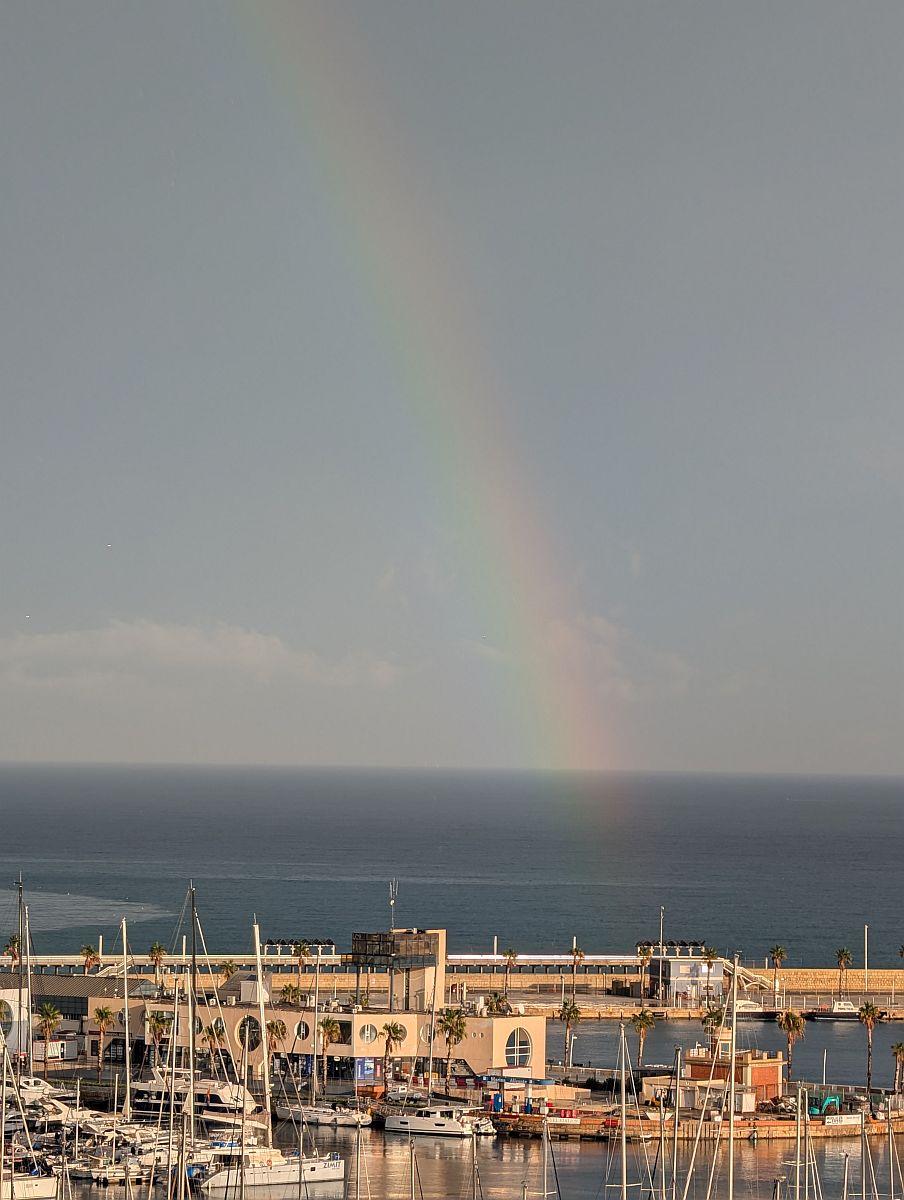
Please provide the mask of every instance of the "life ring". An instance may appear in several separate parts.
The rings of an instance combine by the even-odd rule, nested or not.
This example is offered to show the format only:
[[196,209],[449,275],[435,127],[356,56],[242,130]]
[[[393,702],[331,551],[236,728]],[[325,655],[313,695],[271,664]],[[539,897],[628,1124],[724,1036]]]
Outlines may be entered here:
[[272,1159],[268,1158],[266,1165],[268,1168],[272,1168]]

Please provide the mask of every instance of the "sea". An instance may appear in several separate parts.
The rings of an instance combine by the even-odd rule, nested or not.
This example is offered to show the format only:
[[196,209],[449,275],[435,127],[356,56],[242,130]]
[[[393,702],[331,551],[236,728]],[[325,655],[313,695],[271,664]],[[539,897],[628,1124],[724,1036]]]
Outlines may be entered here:
[[[699,940],[762,969],[775,942],[787,948],[787,966],[834,966],[836,948],[847,945],[860,967],[868,925],[870,967],[902,966],[901,860],[904,841],[904,780],[872,778],[173,767],[0,765],[0,939],[16,927],[16,880],[22,875],[36,953],[73,952],[102,936],[106,953],[119,948],[119,922],[126,916],[132,948],[158,941],[177,949],[186,931],[186,890],[193,881],[204,938],[212,955],[250,950],[255,917],[264,939],[330,938],[345,949],[353,932],[388,928],[390,880],[396,880],[395,926],[445,927],[451,951],[489,951],[493,948],[567,953],[575,940],[587,952],[630,952],[638,940],[658,940],[661,909],[665,940]],[[857,1084],[865,1077],[865,1033],[858,1025],[811,1025],[795,1050],[795,1073],[810,1080]],[[604,1194],[604,1152],[597,1147],[564,1145],[556,1150],[578,1196]],[[618,1033],[612,1023],[585,1021],[576,1029],[575,1060],[590,1065],[613,1065]],[[464,1150],[443,1144],[423,1153],[444,1165],[424,1194],[455,1194],[469,1187]],[[671,1063],[676,1045],[689,1046],[701,1036],[696,1021],[660,1023],[647,1040],[645,1061]],[[521,1194],[514,1184],[536,1148],[499,1145],[486,1152],[485,1173],[501,1171],[498,1194]],[[889,1086],[894,1072],[890,1044],[904,1040],[904,1029],[888,1024],[875,1032],[875,1083]],[[744,1022],[741,1042],[773,1050],[784,1045],[780,1032],[768,1023]],[[747,1174],[770,1181],[782,1168],[782,1151],[759,1149]],[[405,1151],[375,1142],[372,1149],[387,1171],[405,1176]],[[561,1058],[562,1028],[553,1022],[549,1032],[549,1055]],[[827,1148],[820,1151],[837,1178],[844,1151]]]

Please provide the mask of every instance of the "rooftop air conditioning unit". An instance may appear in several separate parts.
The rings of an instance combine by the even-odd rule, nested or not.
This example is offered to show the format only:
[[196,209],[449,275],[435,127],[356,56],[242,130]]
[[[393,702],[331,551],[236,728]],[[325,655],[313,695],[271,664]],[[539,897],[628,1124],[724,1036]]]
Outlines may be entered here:
[[236,1004],[236,998],[233,994],[225,998],[225,1003],[227,1006],[234,1007]]

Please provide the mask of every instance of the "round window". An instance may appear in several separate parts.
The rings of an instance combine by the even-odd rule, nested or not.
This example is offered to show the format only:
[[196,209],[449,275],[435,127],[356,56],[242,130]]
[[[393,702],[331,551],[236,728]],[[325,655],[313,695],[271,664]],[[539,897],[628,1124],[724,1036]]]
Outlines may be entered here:
[[8,1038],[12,1028],[13,1020],[13,1011],[9,1004],[4,1000],[0,1000],[0,1026],[4,1039]]
[[302,1020],[295,1025],[295,1035],[297,1039],[304,1040],[310,1036],[310,1027],[306,1021]]
[[398,1026],[399,1037],[397,1041],[397,1045],[399,1045],[407,1038],[408,1034],[406,1026],[400,1023],[396,1023]]
[[261,1044],[261,1030],[258,1019],[247,1015],[239,1024],[237,1030],[237,1036],[239,1044],[251,1051],[257,1049]]
[[529,1064],[531,1055],[531,1039],[526,1029],[517,1026],[510,1034],[506,1043],[506,1066],[525,1066]]
[[428,1023],[421,1026],[419,1033],[419,1037],[421,1041],[429,1045],[431,1041],[431,1027]]
[[378,1031],[376,1026],[372,1024],[366,1024],[360,1027],[359,1035],[362,1041],[367,1044],[374,1042],[378,1036]]

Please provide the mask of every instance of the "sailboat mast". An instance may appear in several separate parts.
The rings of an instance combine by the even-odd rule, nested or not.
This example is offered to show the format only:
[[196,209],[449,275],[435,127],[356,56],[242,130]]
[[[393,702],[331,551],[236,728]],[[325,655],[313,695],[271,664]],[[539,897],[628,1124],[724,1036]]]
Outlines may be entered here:
[[627,1200],[627,1136],[626,1125],[627,1109],[626,1086],[626,1069],[627,1049],[624,1023],[620,1023],[620,1056],[621,1060],[620,1083],[620,1148],[621,1170],[621,1200]]
[[130,1045],[129,1010],[128,983],[127,922],[124,917],[121,922],[123,954],[123,992],[124,1012],[123,1016],[125,1045],[124,1052],[125,1082],[125,1092],[123,1110],[123,1118],[126,1122],[131,1119]]
[[17,944],[18,952],[17,965],[18,987],[17,1028],[16,1040],[17,1060],[17,1077],[21,1075],[22,1049],[22,1036],[25,1023],[23,1019],[24,978],[24,885],[21,871],[17,883]]
[[190,1129],[189,1127],[190,1143],[194,1147],[196,1134],[195,1113],[196,1104],[195,1089],[196,1035],[196,990],[197,968],[197,942],[196,935],[197,923],[196,896],[193,881],[190,885],[191,915],[191,959],[188,996],[189,1036],[189,1090],[188,1097]]
[[312,1038],[313,1038],[312,1070],[311,1079],[311,1100],[312,1104],[316,1102],[317,1092],[318,1041],[318,1021],[319,987],[321,944],[317,944],[317,959],[315,969],[315,981]]
[[261,954],[259,926],[255,919],[253,926],[254,948],[257,979],[258,1008],[261,1033],[261,1042],[263,1050],[263,1076],[264,1106],[266,1126],[266,1145],[268,1149],[272,1144],[270,1080],[269,1071],[269,1040],[266,1027],[263,985],[263,975]]
[[34,1072],[33,1059],[32,1005],[31,972],[30,939],[29,912],[28,907],[26,904],[23,910],[25,942],[25,947],[24,951],[26,964],[25,981],[26,990],[25,1001],[26,1045],[28,1074],[32,1076]]
[[731,1001],[731,1027],[729,1073],[729,1110],[728,1133],[729,1140],[727,1190],[727,1200],[734,1200],[734,1149],[736,1073],[736,1051],[737,1047],[736,1034],[737,988],[739,957],[735,952],[733,959]]

